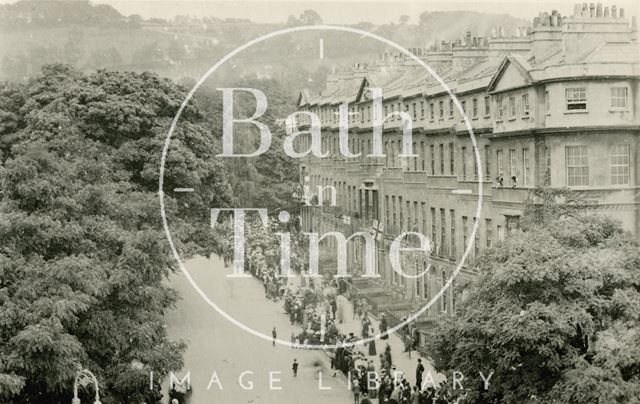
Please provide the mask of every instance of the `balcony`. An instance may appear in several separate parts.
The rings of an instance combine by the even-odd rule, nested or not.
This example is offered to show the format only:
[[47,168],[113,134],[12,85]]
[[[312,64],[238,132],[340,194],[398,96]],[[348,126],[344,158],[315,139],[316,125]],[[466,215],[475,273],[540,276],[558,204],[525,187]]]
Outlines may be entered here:
[[443,175],[439,176],[427,176],[427,183],[428,187],[433,188],[447,188],[454,189],[458,188],[458,182],[456,176],[452,176],[448,175],[446,176]]
[[522,204],[526,202],[529,198],[533,197],[532,192],[533,188],[520,188],[498,187],[491,188],[492,195],[492,199],[494,202],[498,202],[518,204]]
[[[479,191],[479,180],[472,178],[464,179],[461,178],[456,180],[455,188],[457,193],[471,195],[478,195]],[[483,196],[488,196],[492,195],[493,188],[492,187],[492,183],[488,180],[484,180],[486,181],[482,181],[482,190]]]

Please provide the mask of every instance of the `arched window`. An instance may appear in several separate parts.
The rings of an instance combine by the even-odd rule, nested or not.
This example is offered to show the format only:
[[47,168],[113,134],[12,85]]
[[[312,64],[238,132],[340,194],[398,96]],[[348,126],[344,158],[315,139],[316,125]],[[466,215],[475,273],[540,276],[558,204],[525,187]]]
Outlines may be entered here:
[[[422,277],[415,276],[415,291],[414,295],[417,297],[421,297],[422,295],[423,281]],[[418,274],[419,272],[419,264],[417,260],[414,267],[416,276]]]
[[423,276],[423,295],[424,299],[429,300],[430,298],[429,287],[430,289],[430,279],[429,272],[426,271],[428,266],[428,262],[424,260],[423,266],[424,264],[424,269],[422,270],[426,273]]
[[[445,290],[442,295],[441,300],[441,308],[442,312],[447,312],[448,294],[448,290]],[[441,273],[441,281],[440,283],[442,289],[446,283],[446,274],[444,270]]]
[[457,295],[456,284],[455,280],[454,280],[451,285],[452,306],[452,314],[455,314],[456,312],[456,300]]

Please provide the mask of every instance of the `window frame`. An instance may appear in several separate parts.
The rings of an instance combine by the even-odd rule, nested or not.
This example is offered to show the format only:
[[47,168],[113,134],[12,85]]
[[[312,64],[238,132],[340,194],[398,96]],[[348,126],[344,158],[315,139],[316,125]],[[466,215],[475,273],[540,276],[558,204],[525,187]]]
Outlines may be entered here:
[[[630,178],[631,174],[630,165],[631,161],[630,154],[630,148],[628,144],[616,144],[612,146],[609,154],[610,166],[610,177],[611,185],[621,186],[630,184]],[[622,163],[618,162],[620,158],[626,159],[626,163]],[[624,153],[618,152],[619,148],[624,148]],[[615,172],[621,169],[627,172]],[[622,178],[622,181],[617,178]]]
[[499,121],[503,121],[504,119],[504,105],[503,98],[505,98],[501,95],[497,95],[499,96],[496,96],[496,120]]
[[[622,111],[629,110],[629,90],[627,86],[616,86],[610,88],[610,106],[611,110]],[[614,100],[624,100],[624,106],[620,106],[614,105]],[[624,90],[624,96],[616,95],[614,93],[615,90]]]
[[[573,187],[590,186],[589,158],[589,150],[588,146],[582,145],[567,145],[565,148],[565,168],[566,172],[565,174],[567,187]],[[587,162],[585,164],[577,165],[574,161],[578,158]],[[578,150],[585,151],[584,155],[577,155],[573,152]],[[581,174],[571,174],[571,170],[576,170],[580,168]],[[581,178],[579,182],[575,180]],[[569,151],[573,151],[570,155]],[[586,177],[586,184],[584,180]]]
[[522,94],[521,100],[522,106],[522,113],[523,117],[529,117],[530,115],[530,110],[529,95],[528,93],[526,94]]
[[548,116],[550,113],[550,98],[549,91],[547,90],[545,90],[545,112]]
[[508,101],[508,105],[509,119],[514,119],[517,115],[517,110],[516,97],[514,96],[509,96]]
[[531,168],[530,164],[531,162],[529,152],[529,148],[522,148],[522,186],[527,188],[530,184],[530,178]]
[[588,110],[587,95],[587,91],[586,87],[572,87],[570,88],[565,88],[565,108],[567,112],[584,112]]
[[486,96],[484,97],[485,107],[485,117],[489,117],[491,114],[491,98],[490,96]]

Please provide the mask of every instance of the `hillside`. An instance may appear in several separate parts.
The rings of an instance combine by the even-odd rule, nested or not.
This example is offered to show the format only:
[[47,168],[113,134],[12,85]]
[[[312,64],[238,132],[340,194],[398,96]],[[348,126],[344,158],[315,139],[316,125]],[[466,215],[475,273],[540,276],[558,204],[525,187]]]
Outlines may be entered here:
[[[0,80],[25,81],[39,73],[42,66],[48,63],[67,63],[85,71],[103,68],[107,69],[140,71],[149,70],[174,79],[199,77],[216,61],[235,48],[260,35],[294,25],[322,22],[321,17],[312,12],[300,19],[290,18],[280,24],[257,23],[246,20],[219,19],[214,16],[200,17],[177,16],[172,20],[151,19],[143,20],[138,15],[124,16],[110,6],[97,4],[84,0],[21,0],[16,3],[0,6]],[[384,49],[380,43],[370,40],[345,40],[344,35],[325,32],[309,32],[270,40],[244,54],[234,66],[234,70],[220,71],[221,76],[227,75],[281,79],[288,83],[292,91],[302,86],[318,89],[323,86],[325,76],[334,67],[375,59]],[[353,26],[381,35],[407,47],[426,47],[436,39],[454,40],[463,36],[469,29],[474,35],[488,36],[493,28],[501,25],[508,34],[517,27],[527,25],[526,21],[508,15],[457,11],[423,13],[413,19],[419,24],[395,24],[375,25],[365,21]],[[324,60],[318,59],[318,44],[321,37],[325,42]]]
[[135,24],[135,19],[131,21],[109,5],[91,3],[87,0],[21,0],[12,4],[0,5],[0,27],[4,30],[27,29],[31,27],[63,27],[72,24],[91,26],[127,26],[130,22]]

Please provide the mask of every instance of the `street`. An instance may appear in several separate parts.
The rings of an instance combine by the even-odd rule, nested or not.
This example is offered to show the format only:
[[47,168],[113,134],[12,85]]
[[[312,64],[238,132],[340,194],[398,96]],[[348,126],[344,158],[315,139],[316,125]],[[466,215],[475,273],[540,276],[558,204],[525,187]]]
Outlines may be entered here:
[[[179,380],[189,370],[193,391],[190,404],[227,403],[285,404],[290,403],[353,403],[352,397],[344,377],[332,377],[328,359],[321,351],[298,349],[277,345],[273,347],[271,342],[263,340],[239,328],[221,316],[200,297],[182,274],[178,273],[171,278],[171,285],[182,297],[176,308],[166,315],[170,338],[184,340],[188,345],[184,358],[184,370],[175,374]],[[229,269],[224,269],[221,259],[215,257],[211,259],[199,258],[187,262],[187,266],[199,286],[208,294],[210,298],[238,320],[269,336],[274,325],[278,332],[278,337],[287,340],[294,329],[284,312],[282,301],[274,302],[266,300],[261,282],[253,278],[241,279],[226,278]],[[313,363],[319,360],[323,363],[322,387],[330,390],[320,390],[318,377]],[[297,378],[293,377],[291,367],[294,357],[300,364]],[[254,372],[244,376],[242,382],[247,389],[253,381],[253,388],[246,390],[240,386],[239,377],[245,371]],[[215,372],[219,380],[219,384],[215,381],[207,388]],[[269,383],[270,372],[282,372],[273,375],[273,387]]]

